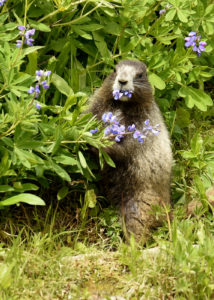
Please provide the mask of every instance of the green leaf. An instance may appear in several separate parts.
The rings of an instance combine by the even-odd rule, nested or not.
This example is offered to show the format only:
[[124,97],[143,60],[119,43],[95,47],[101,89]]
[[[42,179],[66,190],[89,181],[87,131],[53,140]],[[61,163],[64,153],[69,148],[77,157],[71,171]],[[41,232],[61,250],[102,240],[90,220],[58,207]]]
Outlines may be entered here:
[[52,161],[50,161],[50,165],[53,171],[55,171],[59,177],[60,176],[63,180],[65,180],[69,182],[71,181],[71,179],[68,173],[62,168],[58,165],[56,164]]
[[44,46],[31,46],[33,47],[29,47],[22,50],[22,57],[26,57],[25,56],[38,50],[44,48]]
[[11,192],[9,191],[14,191],[14,188],[8,185],[0,185],[0,193]]
[[64,79],[58,75],[54,73],[52,76],[51,80],[52,82],[61,93],[69,97],[70,96],[72,96],[74,94],[72,89]]
[[84,169],[87,168],[87,164],[84,156],[81,151],[78,151],[78,154],[81,165]]
[[14,196],[2,201],[0,201],[0,206],[8,206],[20,203],[21,202],[23,202],[32,205],[39,205],[44,206],[45,204],[45,202],[39,197],[35,195],[26,193],[22,193],[24,194],[19,194],[15,196]]
[[35,73],[37,69],[37,62],[38,52],[36,51],[32,53],[31,52],[28,56],[28,59],[29,63],[27,64],[26,71],[28,73],[31,75],[35,76]]
[[0,286],[2,289],[7,290],[10,286],[12,282],[12,275],[11,273],[14,266],[16,262],[14,260],[9,266],[6,264],[2,262],[0,264]]
[[44,32],[51,32],[51,30],[49,26],[45,24],[37,22],[33,20],[30,20],[28,19],[30,25],[37,30]]
[[212,15],[214,12],[214,4],[211,4],[206,7],[204,16],[206,16],[210,14],[211,14],[213,18],[213,15]]
[[176,9],[171,9],[166,13],[165,20],[165,21],[169,21],[173,20],[174,17],[176,13]]
[[150,72],[148,76],[149,78],[149,80],[152,85],[153,86],[157,87],[159,90],[163,90],[166,86],[164,81],[157,75],[153,73]]
[[61,199],[65,198],[68,193],[69,190],[68,187],[64,186],[58,191],[57,195],[57,199],[59,200],[63,200]]
[[213,102],[210,96],[201,90],[196,89],[192,87],[183,86],[179,91],[179,96],[185,98],[187,106],[190,108],[191,108],[195,105],[198,109],[202,111],[206,111],[207,110],[207,106],[212,106],[213,104]]
[[[89,24],[87,25],[79,25],[78,28],[82,30],[90,31],[94,31],[102,29],[104,26],[100,24]],[[71,27],[72,29],[72,26]]]
[[203,140],[200,134],[198,133],[196,133],[192,139],[191,142],[191,149],[192,151],[196,156],[199,155],[203,147]]
[[81,30],[78,28],[73,28],[73,29],[77,34],[85,39],[90,40],[92,40],[92,35],[89,35],[91,34],[84,32],[86,31]]
[[114,168],[116,168],[116,166],[112,159],[110,157],[104,150],[100,149],[100,151],[102,154],[107,164]]
[[77,161],[73,158],[69,156],[63,155],[58,155],[60,156],[56,156],[53,158],[57,163],[61,163],[61,164],[74,166],[77,165]]
[[182,107],[179,107],[176,111],[176,123],[180,128],[184,128],[189,126],[190,122],[190,114],[188,110]]
[[95,207],[97,202],[96,195],[94,191],[94,189],[88,189],[85,194],[85,201],[87,205],[87,207],[92,208],[94,208]]
[[180,10],[178,10],[177,13],[178,17],[181,22],[186,23],[188,22],[188,20],[184,13]]
[[18,187],[14,186],[15,190],[16,188],[16,192],[19,191],[17,192],[22,192],[22,193],[26,191],[32,190],[35,191],[39,189],[40,188],[36,185],[31,183],[26,183],[22,184]]

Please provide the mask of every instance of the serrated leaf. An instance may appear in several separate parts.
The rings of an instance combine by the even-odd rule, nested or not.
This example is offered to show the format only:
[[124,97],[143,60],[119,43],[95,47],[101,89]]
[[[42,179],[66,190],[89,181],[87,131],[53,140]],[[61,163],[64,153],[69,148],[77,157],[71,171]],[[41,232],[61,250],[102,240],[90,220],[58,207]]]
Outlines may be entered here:
[[19,194],[15,196],[14,196],[2,201],[0,201],[0,206],[8,206],[20,203],[21,202],[26,203],[30,205],[39,205],[44,206],[45,204],[45,202],[39,197],[35,195],[26,193],[22,193],[24,194]]

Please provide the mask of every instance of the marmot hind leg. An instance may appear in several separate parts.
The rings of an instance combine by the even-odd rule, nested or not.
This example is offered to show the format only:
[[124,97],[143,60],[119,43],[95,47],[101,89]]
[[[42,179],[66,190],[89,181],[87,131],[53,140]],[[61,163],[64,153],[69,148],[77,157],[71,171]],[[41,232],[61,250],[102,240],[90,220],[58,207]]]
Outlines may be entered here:
[[152,229],[156,228],[162,225],[163,221],[167,217],[162,214],[157,216],[155,212],[155,206],[159,206],[163,208],[163,203],[160,198],[161,197],[157,197],[153,199],[151,205],[144,201],[137,201],[134,199],[132,199],[122,205],[121,210],[123,221],[123,229],[126,239],[129,240],[131,235],[133,235],[136,241],[143,244],[151,237],[152,233]]

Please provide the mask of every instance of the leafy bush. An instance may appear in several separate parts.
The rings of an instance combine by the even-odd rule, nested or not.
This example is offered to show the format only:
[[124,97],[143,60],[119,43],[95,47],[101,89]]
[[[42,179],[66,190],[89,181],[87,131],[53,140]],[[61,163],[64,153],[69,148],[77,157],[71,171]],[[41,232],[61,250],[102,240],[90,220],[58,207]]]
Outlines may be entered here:
[[[86,207],[95,207],[96,199],[92,183],[98,179],[96,170],[100,167],[87,150],[92,146],[98,149],[101,167],[104,160],[113,165],[112,159],[102,149],[111,142],[104,138],[101,124],[89,114],[82,115],[88,97],[101,83],[104,77],[110,72],[116,61],[125,58],[136,58],[147,63],[149,79],[155,89],[155,97],[163,112],[172,137],[175,148],[184,150],[175,152],[180,161],[175,168],[174,197],[176,201],[187,194],[189,185],[193,185],[192,189],[196,191],[201,188],[206,189],[211,185],[214,176],[212,127],[210,119],[213,114],[212,102],[213,88],[211,81],[214,71],[214,54],[213,21],[214,5],[211,0],[184,0],[156,1],[152,0],[78,1],[63,0],[17,1],[8,0],[1,6],[0,21],[0,105],[1,112],[0,123],[0,191],[2,195],[1,207],[22,201],[32,204],[44,204],[41,198],[46,201],[50,198],[61,200],[66,197],[70,198],[72,192],[77,202],[81,193],[85,194]],[[50,89],[42,89],[37,99],[35,93],[29,94],[30,86],[35,87],[36,80],[35,71],[40,70],[52,71],[48,83]],[[185,38],[192,32],[196,32],[207,45],[199,58],[192,46],[185,47]],[[19,33],[18,26],[25,26],[27,30],[35,28],[33,45],[23,44],[25,37]],[[88,131],[97,127],[101,129],[94,136]],[[200,131],[206,128],[208,134],[201,136]],[[34,194],[24,193],[33,190]]]

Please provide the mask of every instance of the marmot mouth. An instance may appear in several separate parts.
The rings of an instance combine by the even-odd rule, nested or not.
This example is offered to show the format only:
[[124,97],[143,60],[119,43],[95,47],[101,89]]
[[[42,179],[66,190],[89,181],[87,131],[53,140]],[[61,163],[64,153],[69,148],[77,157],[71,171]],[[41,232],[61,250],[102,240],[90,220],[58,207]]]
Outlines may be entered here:
[[132,97],[133,91],[129,90],[124,90],[120,89],[122,90],[116,89],[118,90],[113,90],[113,96],[115,100],[118,100],[125,96],[125,97],[130,98]]

